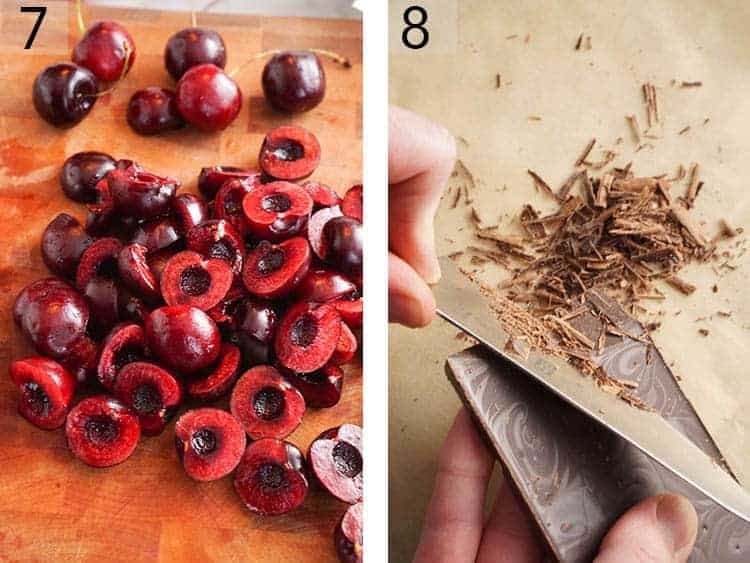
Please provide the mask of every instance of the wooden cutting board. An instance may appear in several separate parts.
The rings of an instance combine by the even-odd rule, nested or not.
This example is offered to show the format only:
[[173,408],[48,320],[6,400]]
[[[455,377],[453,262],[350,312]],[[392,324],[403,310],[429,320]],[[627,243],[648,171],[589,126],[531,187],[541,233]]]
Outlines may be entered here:
[[[46,64],[67,60],[78,35],[71,6],[62,2],[46,2],[49,10],[31,50],[22,49],[36,16],[19,12],[17,3],[3,0],[0,26],[0,276],[0,561],[335,561],[332,532],[346,506],[314,486],[301,510],[282,517],[256,517],[243,508],[234,492],[231,478],[201,485],[186,477],[173,448],[173,422],[160,437],[143,439],[131,458],[119,466],[93,470],[75,459],[66,448],[64,432],[38,430],[16,414],[17,393],[6,374],[10,360],[33,353],[12,322],[12,304],[21,287],[48,274],[40,258],[39,241],[46,224],[62,210],[84,219],[84,207],[64,199],[57,178],[65,157],[82,150],[102,150],[117,157],[133,159],[155,172],[178,177],[187,191],[195,191],[199,168],[216,164],[254,166],[264,133],[277,125],[294,122],[315,132],[322,145],[322,161],[313,178],[335,187],[341,193],[361,179],[361,23],[356,21],[240,16],[198,15],[198,24],[220,31],[228,47],[228,71],[262,49],[316,47],[332,49],[350,58],[353,67],[348,70],[325,59],[328,87],[325,101],[311,112],[292,117],[274,112],[265,104],[260,84],[263,60],[247,65],[235,77],[244,92],[243,108],[237,120],[221,134],[207,134],[188,129],[150,138],[138,137],[125,123],[125,107],[133,91],[150,85],[173,87],[163,64],[163,48],[170,34],[190,25],[189,13],[93,8],[85,9],[86,22],[110,18],[127,26],[138,48],[134,68],[113,93],[100,99],[86,120],[67,132],[55,129],[36,116],[30,95],[35,76]],[[347,366],[342,400],[335,408],[308,411],[301,426],[289,439],[305,452],[313,438],[325,429],[346,422],[361,424],[361,364]]]

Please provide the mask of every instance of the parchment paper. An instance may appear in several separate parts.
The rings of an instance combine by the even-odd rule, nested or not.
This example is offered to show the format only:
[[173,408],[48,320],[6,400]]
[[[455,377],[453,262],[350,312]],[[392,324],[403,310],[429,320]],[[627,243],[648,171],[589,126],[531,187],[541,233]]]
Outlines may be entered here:
[[[513,231],[513,217],[527,201],[542,209],[551,209],[549,200],[535,192],[526,170],[531,167],[556,189],[572,170],[576,159],[592,136],[599,140],[591,158],[597,161],[602,147],[619,153],[613,164],[623,165],[632,160],[636,174],[674,173],[678,164],[700,163],[703,187],[693,212],[704,221],[709,237],[717,232],[719,218],[750,230],[750,199],[747,172],[750,119],[750,4],[738,1],[582,2],[474,1],[428,3],[429,21],[436,22],[429,47],[415,52],[400,46],[404,1],[391,1],[391,102],[419,112],[446,126],[456,135],[459,157],[476,181],[475,199],[483,224]],[[747,367],[750,356],[750,304],[746,292],[750,258],[746,253],[734,262],[738,269],[713,272],[710,265],[698,264],[684,271],[684,278],[699,288],[690,298],[663,286],[668,299],[651,305],[655,319],[664,322],[653,337],[729,463],[742,483],[750,487],[750,378]],[[392,331],[391,350],[391,387],[405,392],[391,399],[391,512],[401,520],[416,521],[412,529],[392,535],[393,555],[407,555],[414,546],[424,503],[412,497],[409,507],[397,500],[416,478],[402,454],[412,444],[422,445],[418,452],[433,459],[453,411],[408,412],[409,395],[432,394],[442,375],[437,366],[415,382],[407,369],[409,352],[424,347],[428,340],[437,352],[460,347],[451,328],[432,327],[426,332]],[[451,198],[443,202],[436,221],[439,253],[447,254],[473,243],[468,207],[450,208]],[[646,140],[655,146],[638,150],[624,116],[635,113],[643,128],[647,120],[640,86],[647,81],[656,85],[663,119],[662,138]],[[503,278],[503,272],[488,265],[484,278],[489,284]],[[591,37],[591,49],[573,49],[580,34]],[[432,473],[428,470],[422,479],[424,495],[429,494]],[[702,81],[701,88],[681,88],[681,81]],[[714,316],[719,310],[732,312],[730,318]],[[709,329],[708,336],[700,336],[699,328]],[[687,183],[673,188],[678,195]],[[416,465],[431,466],[426,458]],[[396,424],[407,429],[393,433]],[[447,29],[445,40],[437,33]]]

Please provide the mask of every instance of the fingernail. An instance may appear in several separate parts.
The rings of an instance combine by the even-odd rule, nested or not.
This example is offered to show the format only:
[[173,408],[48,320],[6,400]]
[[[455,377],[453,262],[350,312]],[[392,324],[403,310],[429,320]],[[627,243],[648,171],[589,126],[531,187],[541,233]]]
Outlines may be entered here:
[[657,521],[663,538],[673,546],[674,555],[680,554],[687,547],[691,546],[695,539],[697,528],[697,515],[691,503],[684,497],[677,495],[669,494],[662,497],[658,502],[656,511]]

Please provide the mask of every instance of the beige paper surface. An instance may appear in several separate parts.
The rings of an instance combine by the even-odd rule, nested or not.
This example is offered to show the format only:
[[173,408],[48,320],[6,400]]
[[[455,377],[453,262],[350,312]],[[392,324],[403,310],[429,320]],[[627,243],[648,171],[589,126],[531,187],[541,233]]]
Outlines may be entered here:
[[[433,2],[428,17],[457,32],[454,53],[444,48],[412,52],[391,41],[391,102],[424,114],[448,127],[458,139],[459,157],[476,179],[475,203],[484,224],[513,230],[512,218],[526,201],[550,210],[549,200],[535,192],[526,170],[531,167],[556,189],[572,170],[574,162],[592,136],[599,140],[590,160],[597,160],[603,147],[618,152],[615,164],[623,165],[632,160],[636,174],[674,173],[678,164],[700,163],[703,186],[694,211],[710,236],[716,232],[719,217],[750,232],[750,183],[746,169],[750,152],[750,4],[741,1],[579,2],[501,2],[475,0],[459,2],[454,27],[441,20],[440,2]],[[651,305],[664,324],[652,336],[681,381],[681,385],[742,483],[750,485],[750,301],[746,294],[750,253],[735,260],[736,270],[721,269],[719,277],[707,263],[685,269],[683,277],[699,288],[688,298],[665,286],[666,301]],[[446,351],[462,347],[453,330],[438,322],[425,331],[391,330],[391,517],[412,523],[392,533],[392,555],[402,561],[412,553],[432,480],[437,450],[453,415],[453,404],[441,367]],[[442,255],[473,243],[469,209],[443,201],[437,220],[437,242]],[[641,90],[643,82],[652,82],[657,88],[663,124],[661,138],[647,141],[655,146],[634,152],[636,144],[624,116],[634,113],[645,128],[646,116]],[[391,33],[400,35],[403,25],[399,0],[391,3]],[[413,350],[419,350],[427,368],[414,378]],[[579,34],[591,37],[591,49],[574,50]],[[488,265],[484,279],[492,283],[504,275]],[[413,399],[429,396],[430,407],[414,410]],[[701,88],[680,88],[681,81],[702,81]],[[731,312],[731,318],[714,316],[718,310]],[[699,328],[709,329],[708,336],[700,336]],[[672,189],[681,194],[682,184]]]

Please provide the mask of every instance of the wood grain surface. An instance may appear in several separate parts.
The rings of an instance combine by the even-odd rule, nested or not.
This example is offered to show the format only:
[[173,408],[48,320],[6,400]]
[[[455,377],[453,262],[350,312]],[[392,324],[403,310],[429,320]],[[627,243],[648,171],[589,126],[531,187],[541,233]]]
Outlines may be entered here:
[[[30,95],[35,74],[47,64],[66,60],[78,36],[70,4],[50,1],[47,16],[32,49],[22,50],[35,16],[19,13],[16,1],[3,0],[0,22],[0,317],[0,561],[335,561],[332,531],[346,507],[315,486],[301,509],[284,517],[256,517],[244,509],[234,492],[231,477],[203,485],[192,481],[184,473],[173,448],[173,422],[160,437],[143,439],[130,460],[110,469],[92,469],[79,462],[66,450],[64,432],[38,430],[16,414],[17,394],[6,374],[10,360],[33,353],[12,322],[12,303],[21,287],[48,274],[40,258],[39,243],[44,226],[62,210],[83,219],[86,209],[64,198],[57,179],[64,158],[80,150],[102,150],[117,157],[134,159],[155,172],[178,177],[186,191],[195,191],[199,168],[216,164],[254,166],[264,132],[288,121],[307,127],[320,138],[323,161],[313,177],[342,191],[361,180],[361,23],[353,21],[206,15],[198,15],[198,23],[218,30],[227,42],[229,71],[258,51],[275,48],[316,47],[331,49],[350,57],[353,67],[347,70],[325,59],[328,87],[325,101],[311,112],[293,118],[271,111],[264,101],[260,85],[261,61],[247,65],[235,77],[244,92],[243,108],[237,120],[221,134],[207,134],[187,129],[148,139],[134,134],[125,123],[125,107],[133,91],[151,85],[172,87],[163,65],[163,50],[168,36],[191,23],[189,13],[93,8],[85,10],[86,20],[113,19],[125,25],[136,40],[137,56],[134,68],[112,94],[102,97],[87,118],[75,128],[63,132],[44,123],[34,112]],[[311,410],[289,440],[305,451],[312,439],[324,429],[346,422],[361,423],[361,365],[347,365],[342,401],[333,409]]]

